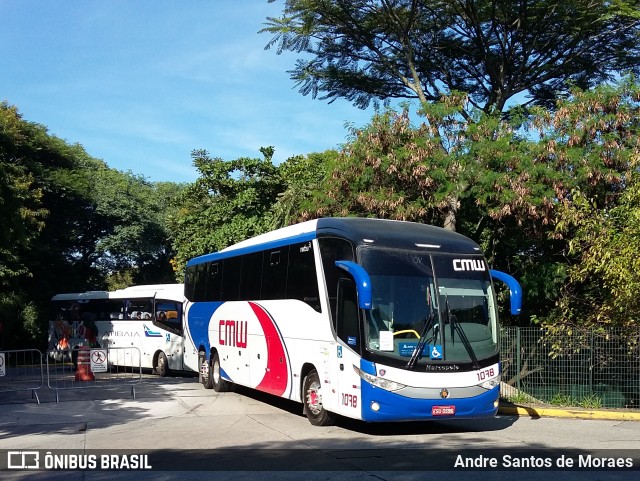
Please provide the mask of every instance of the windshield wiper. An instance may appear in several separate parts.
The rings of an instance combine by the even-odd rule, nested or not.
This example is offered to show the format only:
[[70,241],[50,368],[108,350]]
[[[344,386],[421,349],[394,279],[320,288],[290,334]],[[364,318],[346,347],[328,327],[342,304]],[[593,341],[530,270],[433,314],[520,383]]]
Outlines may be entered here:
[[[407,369],[413,369],[419,358],[421,357],[423,348],[428,341],[427,338],[427,334],[432,326],[435,318],[435,311],[432,311],[429,316],[425,320],[425,324],[421,334],[420,338],[416,347],[412,354],[412,355],[406,366]],[[434,328],[434,334],[429,340],[433,339],[437,336],[435,326]]]
[[454,340],[454,329],[456,333],[457,332],[467,352],[473,363],[474,369],[479,369],[480,367],[477,357],[464,331],[458,322],[455,315],[451,313],[448,301],[448,295],[445,299],[446,311],[448,320],[451,326],[451,337],[452,343]]

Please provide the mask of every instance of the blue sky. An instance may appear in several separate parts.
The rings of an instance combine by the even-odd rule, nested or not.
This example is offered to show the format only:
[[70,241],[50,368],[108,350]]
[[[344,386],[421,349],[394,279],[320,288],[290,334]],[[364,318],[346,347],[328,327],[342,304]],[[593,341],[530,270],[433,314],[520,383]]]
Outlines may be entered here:
[[142,175],[151,181],[193,182],[198,176],[189,156],[193,149],[207,149],[212,156],[230,160],[241,157],[260,157],[259,147],[272,145],[276,148],[275,163],[281,162],[290,156],[336,148],[347,139],[346,122],[359,126],[369,123],[373,110],[363,111],[342,100],[330,104],[301,95],[286,72],[294,66],[298,54],[288,53],[277,55],[274,50],[263,50],[271,36],[257,33],[263,26],[267,16],[279,16],[283,2],[270,3],[262,0],[0,0],[0,98],[17,107],[25,120],[42,124],[54,135],[69,142],[82,144],[91,156],[104,160],[110,167]]

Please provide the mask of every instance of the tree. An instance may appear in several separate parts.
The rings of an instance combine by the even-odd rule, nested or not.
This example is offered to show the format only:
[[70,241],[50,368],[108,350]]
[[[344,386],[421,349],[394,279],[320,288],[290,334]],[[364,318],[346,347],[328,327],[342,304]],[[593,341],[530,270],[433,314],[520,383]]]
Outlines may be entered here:
[[334,150],[328,150],[322,153],[312,153],[305,156],[301,155],[295,156],[288,159],[277,168],[285,187],[283,191],[279,193],[276,203],[272,206],[270,214],[271,219],[270,228],[275,229],[286,226],[306,218],[309,212],[315,209],[315,205],[313,195],[318,186],[321,185],[329,167],[338,156],[338,152]]
[[434,101],[455,91],[469,93],[470,104],[487,112],[504,110],[510,98],[526,92],[536,104],[551,106],[557,97],[567,93],[572,84],[587,89],[626,71],[640,72],[640,18],[637,0],[619,0],[607,2],[596,0],[445,0],[433,1],[399,0],[285,0],[282,17],[267,19],[267,27],[261,30],[273,35],[266,48],[277,47],[277,53],[292,51],[305,54],[290,73],[303,94],[330,100],[345,98],[364,108],[372,102],[396,98],[416,98],[422,103]]
[[180,276],[188,259],[220,250],[233,244],[262,233],[300,221],[310,208],[313,193],[326,174],[327,160],[337,156],[337,152],[331,150],[321,153],[293,156],[277,166],[272,163],[274,147],[264,147],[259,149],[264,158],[241,158],[229,161],[211,157],[206,150],[193,150],[192,155],[194,163],[200,173],[200,177],[179,194],[175,202],[176,209],[169,218],[168,222],[176,255],[173,261],[175,270]]
[[[46,235],[54,207],[49,201],[53,198],[63,199],[65,192],[50,173],[56,170],[64,170],[74,165],[73,149],[60,140],[48,135],[44,126],[24,121],[17,109],[5,103],[0,104],[0,217],[3,229],[0,237],[0,322],[3,326],[4,345],[15,345],[30,336],[36,336],[41,333],[42,319],[37,316],[50,295],[48,279],[59,274],[55,268],[59,265],[55,260],[60,256],[40,255],[44,252],[51,253],[56,240]],[[39,284],[40,289],[32,289],[33,284]]]
[[5,340],[15,346],[44,342],[50,297],[55,293],[105,288],[108,277],[112,281],[117,278],[138,282],[169,282],[174,280],[169,260],[172,256],[164,223],[169,188],[148,183],[143,178],[111,169],[102,161],[93,158],[78,144],[72,145],[49,134],[44,126],[24,120],[16,108],[2,102],[0,106],[0,217],[3,227],[0,237],[0,314]]
[[285,187],[276,167],[272,164],[273,147],[260,148],[263,158],[241,158],[226,162],[220,158],[212,158],[206,150],[194,150],[192,153],[193,163],[201,174],[195,183],[188,186],[176,199],[177,210],[168,220],[175,252],[174,269],[181,276],[186,262],[192,257],[220,250],[232,244],[269,230],[270,222],[270,210]]
[[0,106],[0,222],[3,227],[0,232],[0,290],[4,291],[10,288],[15,278],[29,273],[23,256],[31,247],[44,225],[43,219],[47,212],[42,203],[43,190],[35,185],[35,178],[25,160],[25,152],[31,148],[25,145],[28,141],[28,133],[23,132],[23,122],[16,108],[2,102]]
[[104,276],[124,271],[130,271],[131,283],[117,287],[143,283],[171,282],[175,281],[169,261],[172,256],[168,232],[165,224],[167,209],[180,187],[174,185],[175,190],[169,190],[166,184],[160,187],[131,172],[125,173],[104,167],[93,170],[93,199],[95,203],[95,219],[101,223],[101,229],[93,229],[100,234],[94,240],[94,244],[89,258]]
[[[454,95],[425,106],[441,128],[432,129],[426,124],[412,126],[407,111],[398,113],[391,110],[375,115],[370,125],[352,131],[352,137],[330,168],[328,176],[315,192],[316,209],[307,216],[354,215],[401,219],[434,224],[445,224],[450,213],[452,198],[456,204],[458,230],[479,242],[495,268],[513,273],[520,277],[527,293],[529,314],[545,313],[552,309],[567,278],[567,255],[572,233],[557,231],[558,207],[564,202],[571,204],[576,189],[599,201],[597,209],[607,209],[617,204],[620,193],[625,190],[633,155],[638,155],[639,86],[632,77],[614,86],[605,86],[589,91],[574,90],[570,99],[560,102],[554,109],[536,108],[526,115],[499,116],[468,107],[465,95]],[[461,109],[468,110],[469,116],[459,115]]]
[[[583,166],[597,159],[611,169],[605,174],[615,182],[616,189],[595,188],[591,182],[573,189],[570,196],[564,198],[559,208],[556,230],[559,235],[568,238],[568,277],[556,309],[546,319],[547,323],[562,327],[580,325],[584,327],[611,326],[637,329],[640,313],[640,183],[638,168],[640,164],[640,85],[626,81],[618,88],[601,88],[593,92],[579,92],[580,103],[562,105],[560,118],[571,156],[583,160]],[[597,180],[597,175],[590,174],[590,179]]]

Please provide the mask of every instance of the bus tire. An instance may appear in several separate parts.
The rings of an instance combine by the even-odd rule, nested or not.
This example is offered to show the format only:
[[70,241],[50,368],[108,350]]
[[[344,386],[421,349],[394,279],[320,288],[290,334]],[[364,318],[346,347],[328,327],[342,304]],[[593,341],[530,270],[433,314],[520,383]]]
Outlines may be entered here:
[[168,372],[168,362],[166,356],[164,352],[160,351],[158,354],[155,368],[155,372],[158,376],[163,377],[167,376]]
[[210,376],[213,388],[217,392],[228,392],[230,389],[230,383],[222,378],[221,375],[220,361],[217,351],[213,356],[210,367]]
[[317,426],[326,426],[333,425],[335,421],[335,415],[329,411],[325,410],[322,404],[321,383],[316,370],[311,370],[304,379],[303,388],[303,392],[304,412],[311,424]]
[[[198,362],[199,382],[203,385],[205,389],[213,389],[212,375],[212,371],[210,367],[206,361],[206,353],[203,351],[199,351],[198,356]],[[207,372],[203,373],[203,367],[206,367],[206,371]]]

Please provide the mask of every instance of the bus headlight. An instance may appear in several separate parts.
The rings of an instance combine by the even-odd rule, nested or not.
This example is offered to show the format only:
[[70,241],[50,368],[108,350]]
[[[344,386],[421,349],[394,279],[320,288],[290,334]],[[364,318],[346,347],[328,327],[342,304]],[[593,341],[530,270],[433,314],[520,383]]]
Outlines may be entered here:
[[486,390],[490,390],[494,388],[500,384],[501,377],[499,374],[498,376],[489,380],[483,382],[478,385]]
[[387,391],[396,391],[407,387],[406,385],[373,375],[366,373],[354,365],[354,369],[360,378],[374,386],[375,386]]

